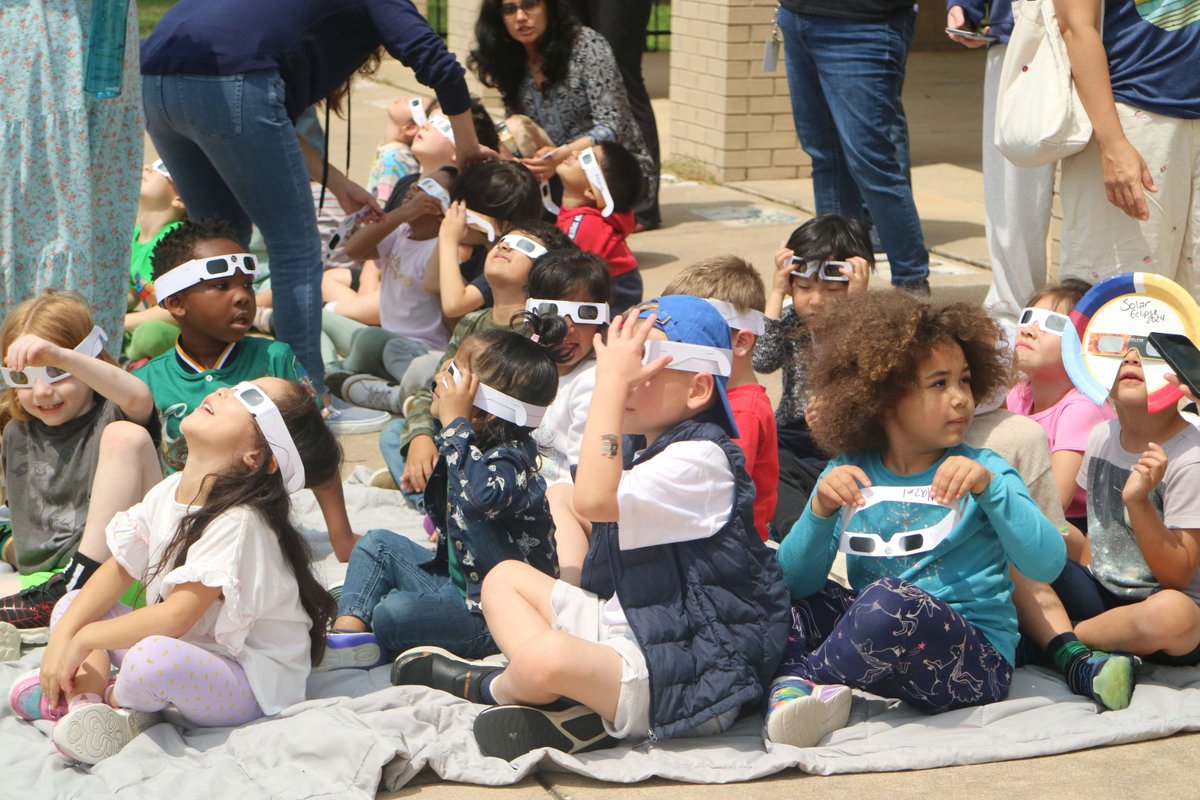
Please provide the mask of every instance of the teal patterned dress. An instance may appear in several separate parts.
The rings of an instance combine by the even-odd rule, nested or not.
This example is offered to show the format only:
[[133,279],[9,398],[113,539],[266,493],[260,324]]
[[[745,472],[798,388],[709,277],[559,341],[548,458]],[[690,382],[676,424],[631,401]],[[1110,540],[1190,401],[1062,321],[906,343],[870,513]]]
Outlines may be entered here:
[[76,290],[88,299],[97,322],[108,333],[110,353],[119,351],[129,276],[130,244],[139,193],[144,131],[139,64],[136,0],[129,1],[123,91],[119,97],[100,101],[83,93],[84,73],[93,0],[7,0],[0,5],[0,315],[6,314],[22,300],[49,287]]

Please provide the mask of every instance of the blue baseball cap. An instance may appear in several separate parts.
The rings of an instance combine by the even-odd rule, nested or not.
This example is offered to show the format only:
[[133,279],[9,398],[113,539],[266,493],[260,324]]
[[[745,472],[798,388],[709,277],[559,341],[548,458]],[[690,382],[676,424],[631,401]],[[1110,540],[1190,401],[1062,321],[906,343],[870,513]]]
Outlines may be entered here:
[[[704,299],[688,295],[668,295],[649,300],[638,307],[638,318],[645,318],[653,314],[658,315],[654,326],[663,331],[670,341],[719,348],[730,352],[732,348],[730,327],[718,311]],[[714,384],[720,402],[698,416],[709,419],[723,428],[731,438],[739,438],[739,433],[726,391],[727,377],[714,374]]]

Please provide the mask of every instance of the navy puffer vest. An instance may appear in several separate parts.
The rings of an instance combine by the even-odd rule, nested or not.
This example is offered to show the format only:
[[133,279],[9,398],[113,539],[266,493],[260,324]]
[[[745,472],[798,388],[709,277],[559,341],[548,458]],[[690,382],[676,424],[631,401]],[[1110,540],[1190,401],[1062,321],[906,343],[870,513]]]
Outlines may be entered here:
[[620,551],[617,522],[594,524],[590,546],[582,571],[581,587],[606,599],[616,593],[649,668],[651,734],[658,739],[683,735],[715,717],[759,700],[776,672],[789,632],[790,599],[773,552],[764,545],[755,529],[753,517],[754,488],[741,451],[717,425],[690,419],[669,430],[633,462],[644,463],[675,442],[705,440],[718,444],[725,453],[736,477],[734,510],[727,525],[707,539]]

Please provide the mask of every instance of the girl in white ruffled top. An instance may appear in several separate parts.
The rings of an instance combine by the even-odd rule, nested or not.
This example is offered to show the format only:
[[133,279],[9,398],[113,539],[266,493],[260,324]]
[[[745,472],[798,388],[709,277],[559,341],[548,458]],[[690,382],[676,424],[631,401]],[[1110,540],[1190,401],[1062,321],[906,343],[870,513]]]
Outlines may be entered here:
[[[311,395],[296,384],[270,377],[215,391],[181,423],[189,454],[185,468],[152,488],[141,503],[115,516],[106,530],[112,555],[78,592],[67,594],[56,606],[41,672],[18,681],[11,693],[12,706],[26,719],[58,719],[51,736],[60,753],[82,763],[95,763],[116,753],[171,705],[194,726],[237,726],[303,701],[310,665],[321,657],[334,602],[311,573],[308,547],[289,519],[289,495],[304,486],[322,484],[337,476],[342,456]],[[136,578],[144,584],[147,606],[134,610],[116,603]]]

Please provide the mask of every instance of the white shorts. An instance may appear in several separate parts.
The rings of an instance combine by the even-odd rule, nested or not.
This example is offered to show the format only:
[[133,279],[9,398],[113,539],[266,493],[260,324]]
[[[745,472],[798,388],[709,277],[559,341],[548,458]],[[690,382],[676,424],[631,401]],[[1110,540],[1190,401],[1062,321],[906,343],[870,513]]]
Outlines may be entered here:
[[553,616],[552,626],[556,630],[612,648],[619,654],[622,660],[621,686],[614,721],[604,720],[606,731],[615,738],[644,737],[649,735],[649,676],[645,658],[628,625],[609,626],[602,618],[602,610],[606,601],[594,594],[558,579],[553,589],[551,599]]

